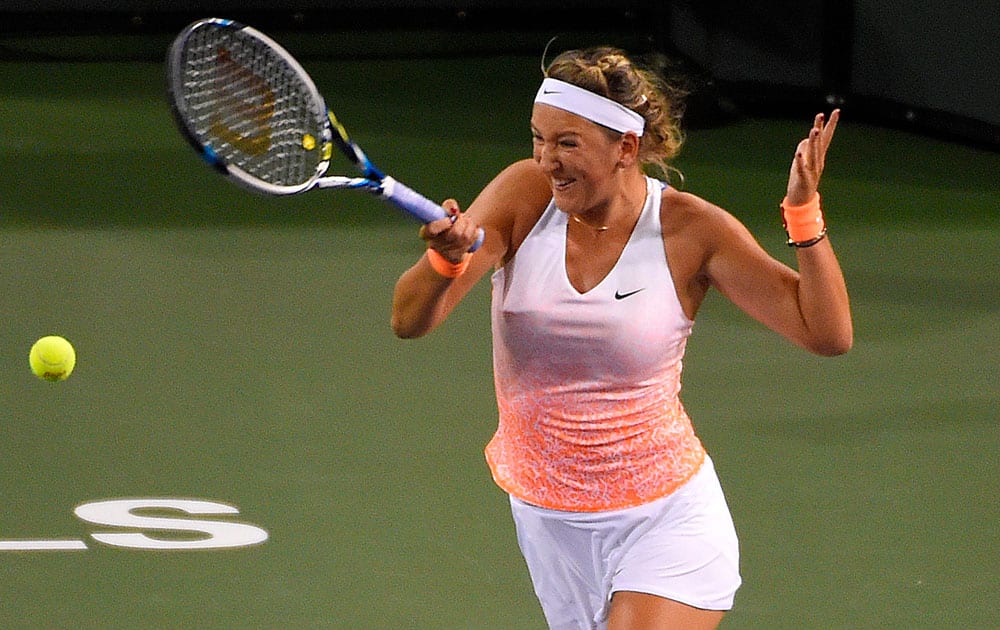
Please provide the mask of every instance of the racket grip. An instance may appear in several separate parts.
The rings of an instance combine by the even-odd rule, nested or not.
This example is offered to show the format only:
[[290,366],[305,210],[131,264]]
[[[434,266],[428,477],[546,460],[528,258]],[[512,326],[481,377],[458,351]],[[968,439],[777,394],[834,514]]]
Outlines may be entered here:
[[[441,206],[428,199],[419,193],[390,177],[385,177],[381,183],[381,196],[399,207],[424,224],[450,216]],[[477,238],[474,244],[470,247],[469,252],[474,252],[482,245],[484,238],[484,231],[479,227]]]

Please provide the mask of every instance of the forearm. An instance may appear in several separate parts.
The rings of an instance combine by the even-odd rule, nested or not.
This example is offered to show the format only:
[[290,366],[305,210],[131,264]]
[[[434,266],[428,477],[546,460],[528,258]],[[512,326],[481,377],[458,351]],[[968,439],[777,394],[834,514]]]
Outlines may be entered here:
[[834,109],[827,123],[822,113],[816,116],[808,137],[799,143],[791,168],[786,196],[782,203],[782,213],[790,245],[796,245],[798,264],[798,275],[795,286],[795,296],[800,318],[799,342],[810,350],[819,354],[829,356],[842,354],[850,349],[853,343],[853,331],[848,294],[840,266],[830,241],[826,236],[826,224],[821,207],[818,189],[820,178],[824,169],[826,153],[839,119],[839,111]]
[[832,356],[845,353],[851,348],[853,341],[853,327],[848,294],[843,274],[829,238],[811,246],[797,249],[798,269],[797,301],[805,330],[804,344],[812,351],[825,356]]
[[396,283],[393,298],[391,318],[391,325],[394,333],[401,338],[414,338],[422,336],[431,331],[445,319],[451,309],[447,297],[454,280],[440,275],[434,270],[424,254],[421,259],[403,274]]

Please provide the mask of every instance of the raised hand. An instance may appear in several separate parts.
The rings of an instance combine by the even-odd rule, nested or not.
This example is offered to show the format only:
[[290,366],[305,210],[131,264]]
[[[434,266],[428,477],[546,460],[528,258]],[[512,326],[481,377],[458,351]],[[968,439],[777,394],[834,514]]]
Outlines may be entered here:
[[792,205],[800,205],[809,202],[817,191],[825,163],[826,154],[833,137],[839,118],[840,110],[832,110],[828,121],[822,112],[817,114],[808,136],[798,144],[792,163],[787,190],[787,200]]

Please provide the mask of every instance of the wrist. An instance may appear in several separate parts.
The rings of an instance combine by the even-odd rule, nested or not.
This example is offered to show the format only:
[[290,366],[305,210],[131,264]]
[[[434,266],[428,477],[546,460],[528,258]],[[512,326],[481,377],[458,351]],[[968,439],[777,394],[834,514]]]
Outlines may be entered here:
[[788,238],[787,242],[788,246],[808,247],[821,241],[826,236],[826,226],[820,203],[820,196],[817,191],[810,200],[802,204],[794,205],[789,202],[789,197],[785,197],[780,206],[783,222]]
[[437,274],[443,277],[453,279],[459,277],[465,273],[471,261],[472,254],[466,253],[459,262],[453,262],[447,259],[435,249],[428,248],[426,252],[427,259],[431,266]]

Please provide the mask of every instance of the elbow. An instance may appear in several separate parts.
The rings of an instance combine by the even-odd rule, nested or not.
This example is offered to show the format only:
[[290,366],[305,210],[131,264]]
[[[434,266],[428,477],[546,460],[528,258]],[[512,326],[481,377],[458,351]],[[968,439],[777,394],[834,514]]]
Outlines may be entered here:
[[406,330],[402,330],[394,328],[393,330],[396,337],[403,340],[414,339],[421,337],[424,333]]
[[833,343],[824,344],[813,348],[812,350],[818,355],[826,357],[834,357],[843,355],[850,351],[853,345],[853,340],[849,339],[845,341]]
[[421,337],[427,334],[433,327],[427,322],[402,316],[394,312],[390,320],[390,326],[395,336],[400,339],[413,339]]
[[853,331],[850,328],[838,334],[821,340],[817,340],[809,345],[809,350],[818,355],[826,357],[834,357],[844,355],[852,349],[854,340],[853,335]]
[[421,320],[419,316],[415,316],[413,310],[406,307],[406,302],[398,299],[398,296],[394,296],[393,304],[390,314],[390,327],[395,336],[400,339],[413,339],[421,336],[427,332],[421,325]]
[[394,317],[390,323],[391,328],[395,336],[400,339],[413,339],[422,336],[424,332]]

